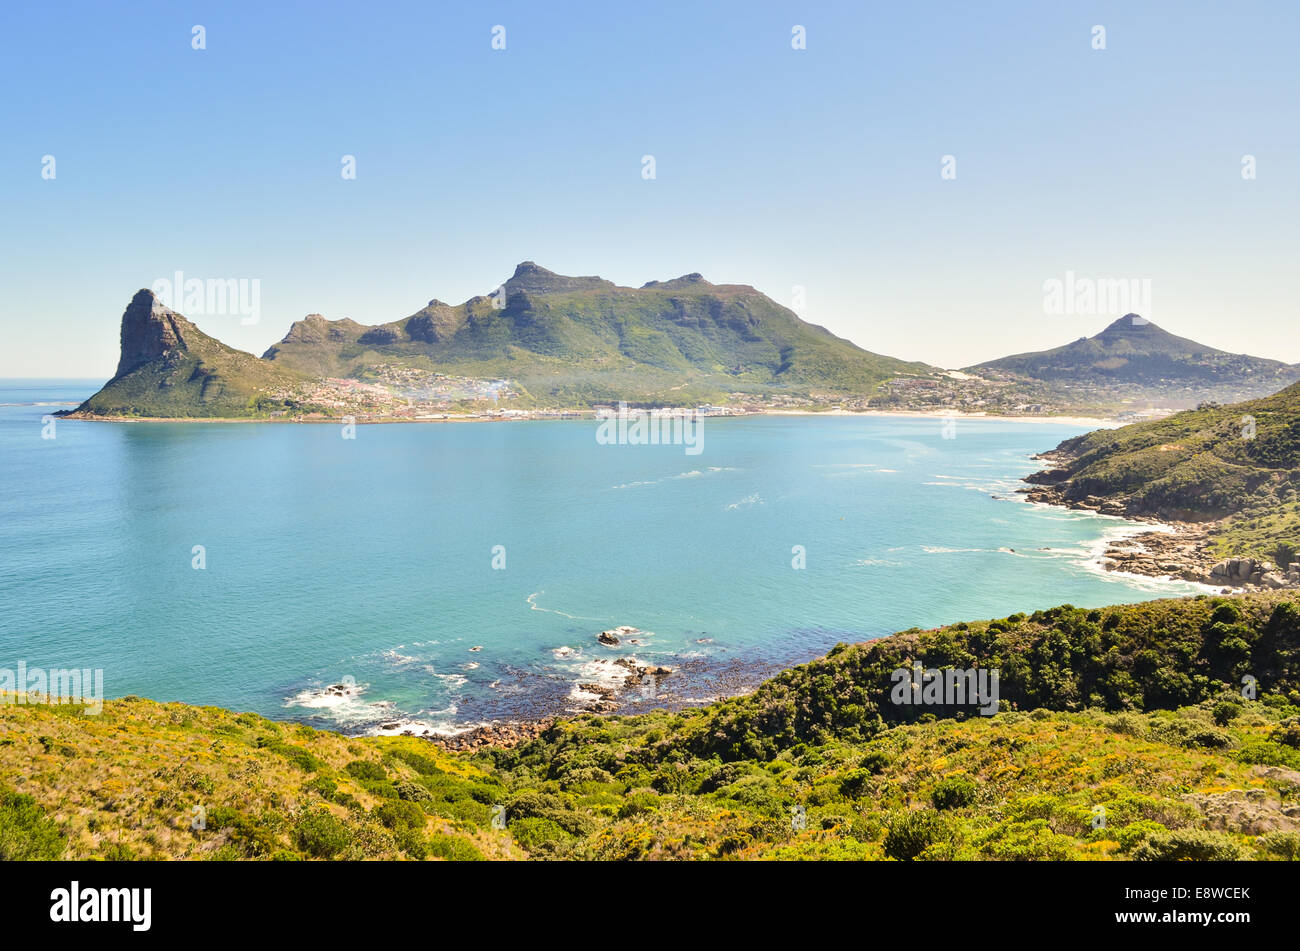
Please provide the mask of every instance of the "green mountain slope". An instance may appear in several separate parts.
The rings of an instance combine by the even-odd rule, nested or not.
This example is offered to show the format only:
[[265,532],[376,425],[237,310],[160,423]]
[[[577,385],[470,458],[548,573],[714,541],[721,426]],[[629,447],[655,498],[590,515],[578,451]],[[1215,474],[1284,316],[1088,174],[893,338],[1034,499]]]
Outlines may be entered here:
[[476,297],[456,307],[435,300],[408,318],[373,327],[312,317],[294,324],[284,339],[265,353],[264,358],[303,373],[365,378],[369,367],[386,363],[478,377],[501,377],[518,381],[533,399],[553,404],[578,405],[619,400],[685,403],[735,392],[758,393],[771,391],[869,394],[881,381],[901,374],[930,375],[934,368],[873,354],[804,321],[747,285],[713,285],[697,274],[636,288],[620,287],[598,277],[565,277],[524,261],[496,297]]
[[1065,441],[1045,457],[1059,464],[1026,480],[1046,488],[1052,500],[1069,504],[1105,498],[1129,514],[1187,521],[1219,521],[1212,531],[1222,554],[1276,558],[1285,567],[1292,560],[1284,551],[1300,549],[1300,383],[1271,396],[1226,406],[1208,405],[1159,420],[1094,432]]
[[121,356],[114,378],[75,411],[74,415],[158,417],[240,417],[261,415],[270,406],[279,404],[270,394],[301,381],[298,373],[234,349],[201,332],[192,322],[163,305],[150,290],[139,290],[123,313],[121,328]]
[[[457,754],[410,737],[347,737],[246,714],[129,698],[108,702],[97,717],[70,706],[0,704],[0,858],[298,858],[887,859],[1300,859],[1300,606],[1277,592],[1233,598],[1193,598],[1087,610],[1068,607],[897,635],[832,651],[827,657],[785,672],[750,695],[692,710],[560,720],[520,746]],[[961,706],[902,707],[891,702],[892,672],[916,662],[926,668],[979,667],[1000,671],[1000,712],[987,717]],[[1255,676],[1258,695],[1242,697],[1242,677]]]
[[1056,386],[1109,387],[1130,395],[1145,393],[1191,399],[1187,406],[1206,399],[1232,401],[1268,395],[1300,379],[1300,367],[1248,355],[1232,354],[1174,335],[1133,313],[1116,320],[1100,333],[1051,350],[1019,354],[967,368],[968,372],[1046,383]]

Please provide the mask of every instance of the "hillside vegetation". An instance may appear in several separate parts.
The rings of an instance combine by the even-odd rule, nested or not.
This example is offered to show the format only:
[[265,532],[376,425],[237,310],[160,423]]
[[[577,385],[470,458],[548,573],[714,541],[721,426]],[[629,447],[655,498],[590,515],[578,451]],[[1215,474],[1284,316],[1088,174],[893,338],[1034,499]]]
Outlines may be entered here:
[[[246,714],[129,698],[109,702],[97,718],[67,707],[0,705],[0,858],[499,858],[688,859],[761,858],[872,859],[1294,859],[1300,856],[1300,607],[1278,593],[1232,598],[1197,598],[1086,610],[1070,607],[899,635],[834,650],[824,659],[785,672],[747,696],[693,710],[562,720],[520,747],[453,754],[417,738],[351,738]],[[1000,712],[986,718],[967,708],[896,706],[889,701],[890,671],[916,661],[927,667],[989,667],[1000,670]],[[1242,696],[1246,677],[1254,678],[1254,699]]]

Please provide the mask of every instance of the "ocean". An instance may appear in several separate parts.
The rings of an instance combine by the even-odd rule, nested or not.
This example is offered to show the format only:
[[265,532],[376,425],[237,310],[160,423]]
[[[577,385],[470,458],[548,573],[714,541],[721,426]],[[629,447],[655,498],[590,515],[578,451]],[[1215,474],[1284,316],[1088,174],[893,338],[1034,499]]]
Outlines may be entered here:
[[[748,688],[780,668],[821,655],[838,642],[1069,603],[1094,606],[1199,592],[1200,586],[1106,574],[1097,564],[1103,540],[1146,528],[1115,518],[1030,504],[1014,493],[1022,476],[1042,467],[1029,457],[1083,431],[1078,425],[961,419],[946,439],[941,420],[898,417],[707,417],[697,455],[678,445],[601,445],[594,420],[362,425],[349,440],[337,424],[42,422],[95,392],[100,381],[0,381],[0,667],[103,669],[105,693],[215,705],[352,732],[448,732],[491,721],[581,710],[599,694],[579,685],[613,685],[626,673],[618,658],[674,670],[620,698],[620,712],[702,702]],[[608,647],[596,635],[619,626],[636,627]]]

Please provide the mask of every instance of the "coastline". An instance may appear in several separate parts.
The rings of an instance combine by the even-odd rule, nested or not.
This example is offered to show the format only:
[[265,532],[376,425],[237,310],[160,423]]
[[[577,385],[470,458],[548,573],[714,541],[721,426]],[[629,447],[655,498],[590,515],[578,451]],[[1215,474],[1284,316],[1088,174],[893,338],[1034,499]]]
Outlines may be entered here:
[[[936,410],[796,410],[775,409],[706,414],[706,418],[735,418],[769,416],[786,417],[870,417],[940,420],[953,418],[965,421],[980,421],[1071,425],[1098,429],[1119,427],[1122,422],[1108,417],[1005,415]],[[539,422],[597,418],[595,409],[566,409],[568,410],[516,411],[526,415],[464,415],[355,417],[356,425],[406,423]],[[341,424],[345,417],[170,417],[106,416],[73,412],[57,416],[62,420],[123,423],[232,423]]]
[[834,410],[818,411],[793,410],[771,410],[763,412],[744,415],[861,417],[883,417],[940,420],[951,418],[967,421],[981,421],[1029,423],[1054,423],[1084,426],[1095,428],[1115,428],[1122,425],[1117,419],[1105,417],[1027,415],[1003,415],[940,410]]
[[[1202,585],[1207,593],[1238,594],[1245,592],[1300,588],[1300,578],[1291,576],[1289,585],[1273,585],[1255,582],[1252,578],[1267,572],[1266,563],[1249,557],[1226,558],[1215,553],[1210,535],[1218,521],[1190,522],[1163,519],[1143,514],[1130,513],[1116,500],[1093,497],[1083,500],[1066,499],[1059,486],[1032,484],[1027,488],[1018,489],[1028,502],[1066,510],[1095,512],[1151,527],[1133,532],[1131,526],[1112,534],[1104,534],[1099,542],[1098,564],[1107,572],[1159,581],[1178,581]],[[1035,457],[1049,462],[1048,469],[1057,467],[1062,457],[1049,453]]]

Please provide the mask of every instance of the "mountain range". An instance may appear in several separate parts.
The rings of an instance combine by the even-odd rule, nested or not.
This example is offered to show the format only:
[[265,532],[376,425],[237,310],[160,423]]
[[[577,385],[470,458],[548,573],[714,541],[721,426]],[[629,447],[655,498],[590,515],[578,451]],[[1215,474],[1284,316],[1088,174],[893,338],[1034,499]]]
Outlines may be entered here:
[[435,300],[408,317],[369,328],[349,320],[327,321],[317,315],[295,323],[283,340],[264,353],[264,359],[305,374],[360,378],[375,364],[393,364],[478,377],[502,375],[516,381],[535,401],[572,406],[622,399],[631,401],[712,398],[773,391],[853,393],[872,390],[881,381],[900,374],[929,374],[933,368],[871,353],[810,323],[748,285],[714,285],[696,273],[631,289],[597,277],[567,277],[523,261],[497,292],[454,306]]
[[1300,379],[1300,366],[1223,352],[1171,334],[1136,315],[1126,315],[1098,334],[1053,350],[1009,356],[956,373],[871,352],[806,321],[749,285],[713,284],[697,273],[632,289],[595,276],[564,277],[526,260],[495,292],[453,305],[435,299],[407,317],[374,326],[314,314],[293,323],[285,337],[258,358],[210,337],[147,290],[137,292],[121,318],[121,359],[113,379],[74,413],[81,416],[190,418],[331,415],[418,415],[482,405],[488,399],[516,408],[579,408],[622,400],[634,405],[694,405],[705,402],[773,406],[976,409],[991,412],[1111,411],[1138,401],[1190,407],[1203,400],[1261,397]]

